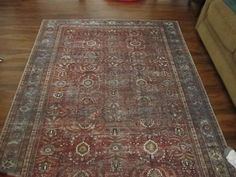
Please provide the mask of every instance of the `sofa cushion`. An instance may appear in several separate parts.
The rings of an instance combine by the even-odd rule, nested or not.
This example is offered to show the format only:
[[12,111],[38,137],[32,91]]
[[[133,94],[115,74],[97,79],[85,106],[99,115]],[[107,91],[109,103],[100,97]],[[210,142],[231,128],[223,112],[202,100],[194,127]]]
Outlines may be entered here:
[[207,15],[207,19],[209,22],[212,28],[220,39],[225,48],[227,48],[230,52],[234,52],[236,49],[236,16],[232,10],[227,6],[223,0],[216,0],[212,2],[209,8]]

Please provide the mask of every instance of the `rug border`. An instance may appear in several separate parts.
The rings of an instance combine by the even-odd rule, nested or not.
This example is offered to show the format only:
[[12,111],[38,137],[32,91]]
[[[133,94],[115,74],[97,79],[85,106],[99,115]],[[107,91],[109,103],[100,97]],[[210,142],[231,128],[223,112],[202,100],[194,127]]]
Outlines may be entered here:
[[[26,65],[25,63],[24,69],[21,76],[16,89],[9,109],[3,126],[1,130],[0,136],[0,140],[3,140],[5,134],[8,127],[8,125],[11,120],[10,113],[11,113],[16,99],[19,93],[20,88],[23,81],[26,76],[27,70],[27,69],[29,66],[32,59],[31,60],[34,51],[36,51],[36,47],[38,42],[38,40],[42,32],[43,26],[45,22],[45,20],[43,19],[40,24],[39,27],[36,37],[35,37],[33,45],[29,55],[27,58]],[[1,142],[0,145],[2,144]]]
[[223,140],[224,145],[228,146],[227,145],[227,143],[222,130],[220,126],[217,118],[215,114],[214,110],[212,106],[209,98],[207,94],[206,89],[205,87],[198,71],[195,63],[189,49],[185,40],[181,29],[178,20],[177,22],[178,30],[180,31],[180,35],[182,39],[183,44],[187,50],[188,56],[191,58],[190,61],[193,66],[194,71],[197,76],[199,84],[200,84],[201,90],[205,93],[203,93],[206,98],[207,103],[208,101],[208,105],[210,109],[211,110],[209,110],[216,123],[218,128],[218,132],[220,135],[222,142]]

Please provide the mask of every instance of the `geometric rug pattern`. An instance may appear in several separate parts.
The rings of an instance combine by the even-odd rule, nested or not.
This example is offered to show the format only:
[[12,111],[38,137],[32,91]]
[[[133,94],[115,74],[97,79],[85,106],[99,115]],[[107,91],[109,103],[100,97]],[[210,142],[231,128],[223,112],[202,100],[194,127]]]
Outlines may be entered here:
[[7,119],[0,138],[0,171],[25,177],[127,177],[231,177],[236,175],[234,170],[227,163],[222,155],[226,144],[211,107],[177,22],[173,21],[133,21],[111,20],[43,20],[40,30]]

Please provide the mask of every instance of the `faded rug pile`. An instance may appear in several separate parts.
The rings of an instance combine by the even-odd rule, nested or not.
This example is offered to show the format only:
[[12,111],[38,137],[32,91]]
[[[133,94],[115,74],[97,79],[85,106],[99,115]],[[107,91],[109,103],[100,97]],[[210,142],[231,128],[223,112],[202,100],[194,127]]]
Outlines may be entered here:
[[11,109],[1,135],[0,164],[0,171],[24,177],[231,177],[235,176],[235,171],[227,163],[222,155],[226,144],[217,123],[194,65],[181,33],[177,22],[171,21],[126,21],[104,20],[44,20],[18,89]]

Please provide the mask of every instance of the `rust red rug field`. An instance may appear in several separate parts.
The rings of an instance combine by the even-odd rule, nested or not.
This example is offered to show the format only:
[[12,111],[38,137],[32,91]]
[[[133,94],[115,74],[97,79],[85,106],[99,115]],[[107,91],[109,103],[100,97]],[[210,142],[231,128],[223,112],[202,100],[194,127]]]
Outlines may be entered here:
[[26,177],[143,177],[232,177],[236,174],[223,158],[222,154],[226,144],[214,116],[190,55],[181,34],[177,22],[171,21],[124,21],[102,20],[44,20],[21,82],[1,136],[1,152],[0,157],[1,171]]

